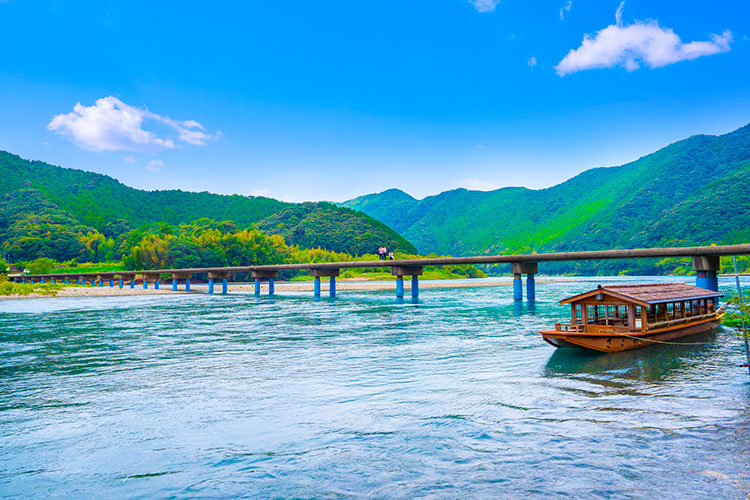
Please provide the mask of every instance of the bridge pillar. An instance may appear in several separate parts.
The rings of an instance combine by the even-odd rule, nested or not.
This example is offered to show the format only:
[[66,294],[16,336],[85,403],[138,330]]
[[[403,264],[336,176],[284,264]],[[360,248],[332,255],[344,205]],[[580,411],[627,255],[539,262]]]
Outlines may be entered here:
[[183,279],[185,282],[185,291],[190,293],[190,280],[193,274],[189,272],[172,272],[172,290],[177,292],[178,286],[178,280]]
[[719,256],[697,256],[693,258],[693,266],[697,273],[696,284],[697,287],[713,291],[718,293],[718,280],[717,273],[720,269]]
[[278,278],[278,271],[272,270],[251,270],[251,275],[255,280],[255,294],[258,295],[260,294],[260,280],[268,280],[268,291],[269,295],[273,295],[275,292],[275,279]]
[[142,275],[142,279],[143,289],[147,289],[148,287],[148,276],[146,275]]
[[419,294],[419,288],[418,277],[423,274],[423,266],[407,266],[391,266],[391,274],[397,277],[397,297],[401,299],[404,295],[404,289],[403,276],[412,276],[412,286],[411,293],[413,298],[418,298]]
[[160,284],[159,277],[156,277],[154,280],[154,289],[157,290],[159,289]]
[[130,281],[130,287],[132,290],[135,286],[135,279],[133,276]]
[[113,288],[114,286],[114,278],[112,278],[108,281],[110,281],[110,287]]
[[209,281],[208,284],[208,293],[213,295],[214,291],[214,284],[216,279],[222,279],[222,294],[227,294],[227,279],[229,275],[229,272],[213,271],[209,271],[208,274]]
[[39,284],[43,284],[45,283],[44,278],[40,278],[39,282],[41,283]]
[[311,268],[310,270],[311,276],[315,277],[314,290],[314,297],[320,297],[320,277],[329,277],[329,294],[332,298],[336,296],[336,279],[340,274],[340,269],[334,268]]
[[122,289],[124,285],[124,281],[122,277],[120,277],[119,280],[119,288]]
[[521,274],[514,274],[513,285],[513,296],[515,301],[522,301],[523,299],[522,283]]
[[511,262],[511,273],[514,275],[513,286],[514,301],[519,301],[523,300],[523,289],[521,275],[526,273],[527,277],[527,300],[535,300],[535,276],[538,272],[538,262],[523,261],[521,262]]

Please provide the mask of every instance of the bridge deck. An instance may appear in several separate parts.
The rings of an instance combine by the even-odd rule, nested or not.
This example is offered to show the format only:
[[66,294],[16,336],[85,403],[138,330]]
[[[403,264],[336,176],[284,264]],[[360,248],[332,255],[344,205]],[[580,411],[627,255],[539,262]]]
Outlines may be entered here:
[[434,266],[468,264],[494,264],[518,262],[537,262],[649,258],[715,256],[750,255],[750,244],[734,245],[635,249],[529,254],[427,258],[403,260],[388,260],[290,264],[171,269],[133,271],[80,273],[76,272],[33,275],[24,275],[25,278],[77,276],[94,276],[124,274],[139,274],[146,273],[150,275],[179,273],[199,274],[212,272],[245,273],[253,271],[271,271],[356,268],[389,267]]

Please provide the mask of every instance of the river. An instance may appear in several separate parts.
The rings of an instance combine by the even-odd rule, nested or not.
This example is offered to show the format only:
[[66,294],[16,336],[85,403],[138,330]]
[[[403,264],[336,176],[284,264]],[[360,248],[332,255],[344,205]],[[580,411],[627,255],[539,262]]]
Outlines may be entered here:
[[[0,498],[151,498],[155,497],[344,498],[744,498],[750,491],[750,385],[741,341],[726,330],[688,339],[696,345],[658,346],[616,354],[595,354],[574,350],[554,350],[536,332],[568,317],[570,308],[558,305],[561,298],[622,278],[578,278],[538,284],[535,303],[514,303],[510,287],[425,289],[418,302],[396,300],[392,291],[340,293],[336,299],[315,300],[305,293],[258,297],[235,294],[15,300],[0,302]],[[734,280],[721,278],[721,291],[731,292]]]

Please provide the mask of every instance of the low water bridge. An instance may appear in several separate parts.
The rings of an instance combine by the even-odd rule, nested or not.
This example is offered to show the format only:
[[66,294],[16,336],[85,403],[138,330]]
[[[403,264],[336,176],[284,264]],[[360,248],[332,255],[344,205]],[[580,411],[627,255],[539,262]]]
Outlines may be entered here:
[[693,267],[697,275],[696,286],[718,292],[719,257],[726,256],[750,255],[750,243],[737,245],[684,247],[593,251],[533,254],[427,258],[419,259],[310,263],[154,270],[87,273],[68,273],[9,276],[16,282],[43,283],[47,282],[84,285],[88,284],[102,286],[106,280],[114,288],[116,279],[121,289],[128,281],[130,288],[134,288],[137,276],[141,277],[143,289],[151,283],[158,289],[162,275],[171,275],[172,290],[177,290],[179,281],[184,281],[186,291],[190,291],[190,278],[196,274],[208,275],[208,292],[213,295],[215,280],[221,280],[223,294],[228,292],[228,281],[235,273],[251,274],[255,283],[254,294],[260,294],[260,282],[268,282],[268,294],[274,294],[274,282],[281,271],[306,270],[314,277],[314,293],[317,298],[321,293],[321,278],[330,278],[329,295],[336,296],[336,279],[342,269],[357,268],[390,268],[392,276],[396,276],[396,296],[402,298],[404,294],[404,276],[411,276],[411,295],[416,298],[419,294],[419,279],[425,266],[459,265],[464,264],[510,264],[510,270],[514,277],[513,284],[514,300],[523,300],[522,275],[526,275],[526,295],[529,300],[535,300],[535,276],[540,262],[575,261],[589,261],[619,259],[684,257],[693,258]]

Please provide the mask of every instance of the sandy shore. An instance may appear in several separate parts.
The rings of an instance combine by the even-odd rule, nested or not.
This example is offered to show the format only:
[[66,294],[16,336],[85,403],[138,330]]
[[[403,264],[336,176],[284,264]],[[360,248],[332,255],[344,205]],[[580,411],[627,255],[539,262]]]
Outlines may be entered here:
[[[127,286],[121,289],[119,287],[67,286],[58,291],[57,295],[53,296],[38,294],[0,296],[0,300],[32,298],[96,297],[142,295],[168,295],[185,294],[184,284],[179,284],[179,290],[175,292],[171,290],[171,284],[162,284],[160,290],[154,290],[151,284],[148,289],[144,289],[139,285],[132,289]],[[511,280],[482,279],[466,280],[428,280],[420,281],[420,289],[511,286]],[[339,279],[336,284],[336,292],[357,291],[395,290],[396,285],[395,281],[379,281],[371,282],[354,279]],[[313,292],[313,282],[277,282],[275,284],[275,291],[279,293],[290,292]],[[254,283],[229,284],[229,293],[254,293]],[[204,283],[192,283],[190,293],[208,293],[208,285]],[[321,293],[326,296],[329,290],[327,278],[321,282]],[[404,279],[404,290],[411,290],[411,279]],[[261,294],[267,294],[268,290],[267,282],[261,284]],[[215,286],[215,293],[220,293],[222,287],[220,283]],[[546,282],[538,279],[539,284]]]

